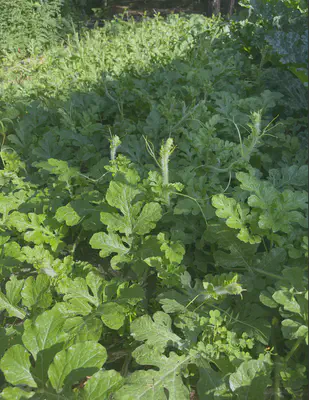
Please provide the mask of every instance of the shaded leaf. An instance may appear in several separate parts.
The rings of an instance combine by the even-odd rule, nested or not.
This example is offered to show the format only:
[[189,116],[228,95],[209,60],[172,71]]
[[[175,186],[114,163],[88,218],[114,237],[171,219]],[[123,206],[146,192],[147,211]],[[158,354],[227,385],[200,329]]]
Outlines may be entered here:
[[48,376],[53,387],[57,392],[61,391],[64,385],[69,386],[73,384],[86,376],[92,375],[100,369],[106,360],[107,356],[105,348],[101,345],[93,341],[88,341],[86,342],[78,343],[68,348],[57,353],[53,361],[48,370]]
[[35,306],[42,308],[47,308],[51,305],[52,301],[52,296],[49,290],[50,283],[50,279],[47,275],[39,274],[35,280],[32,276],[27,278],[26,280],[21,294],[23,299],[23,303],[26,307],[31,308]]
[[0,310],[5,310],[7,311],[9,316],[16,317],[20,319],[24,319],[26,315],[25,311],[18,307],[11,304],[8,299],[4,294],[0,292]]
[[272,382],[270,375],[271,369],[271,363],[269,357],[265,356],[265,357],[258,360],[251,360],[243,362],[237,369],[236,372],[232,373],[229,378],[229,383],[231,390],[237,394],[239,399],[246,400],[244,399],[260,400],[262,395],[264,396],[267,388]]
[[121,328],[123,326],[125,319],[126,315],[126,311],[125,308],[120,305],[119,304],[110,302],[111,303],[105,303],[99,306],[97,310],[98,314],[101,315],[101,318],[105,325],[111,329],[117,330]]

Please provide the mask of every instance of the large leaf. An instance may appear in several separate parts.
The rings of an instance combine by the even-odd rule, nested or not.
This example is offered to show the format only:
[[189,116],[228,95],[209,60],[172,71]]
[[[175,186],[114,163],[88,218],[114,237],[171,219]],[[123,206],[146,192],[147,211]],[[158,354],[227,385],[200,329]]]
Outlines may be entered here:
[[125,308],[120,305],[116,303],[111,302],[109,303],[105,303],[100,306],[99,306],[97,311],[101,316],[101,318],[105,325],[112,329],[116,330],[120,329],[123,325],[125,320],[126,315],[126,311]]
[[52,174],[54,174],[58,176],[59,181],[64,182],[70,182],[72,178],[77,177],[79,176],[79,172],[77,168],[75,168],[69,167],[67,162],[59,159],[50,158],[48,161],[44,161],[39,163],[36,163],[36,167],[48,171]]
[[[73,299],[75,300],[79,300],[87,302],[97,307],[99,303],[99,299],[96,292],[95,296],[91,295],[88,288],[87,281],[83,278],[75,278],[74,280],[67,278],[59,282],[58,291],[64,295],[64,300],[69,301]],[[100,277],[97,277],[97,283],[101,283]]]
[[98,207],[92,205],[89,201],[81,200],[74,200],[66,205],[58,208],[56,212],[55,217],[58,222],[65,222],[69,226],[75,226],[83,220],[83,227],[86,227],[87,230],[91,228],[94,230],[102,225],[98,219],[99,215],[100,215]]
[[250,399],[255,400],[259,400],[265,396],[266,390],[271,383],[272,382],[270,377],[271,365],[270,357],[266,356],[265,355],[264,359],[244,361],[238,368],[237,371],[230,375],[229,382],[231,390],[237,394],[240,400]]
[[274,300],[279,304],[283,306],[285,310],[292,312],[292,313],[301,314],[301,308],[299,304],[293,294],[287,291],[283,290],[277,290],[272,296],[273,300]]
[[282,321],[282,332],[284,337],[288,339],[293,340],[297,339],[301,337],[306,338],[308,338],[308,327],[296,321],[290,319],[286,319]]
[[84,318],[78,316],[76,317],[68,318],[65,322],[63,329],[66,332],[70,335],[70,339],[74,340],[76,342],[94,341],[98,341],[101,337],[102,333],[102,327],[103,329],[102,323],[99,319],[92,316]]
[[102,223],[108,226],[108,230],[111,232],[115,231],[119,231],[121,233],[131,234],[132,233],[132,229],[130,221],[128,218],[115,213],[101,212],[100,215],[100,219]]
[[76,299],[72,297],[69,301],[69,302],[56,303],[56,304],[53,309],[57,309],[61,314],[67,316],[65,317],[70,317],[74,316],[79,315],[85,316],[89,314],[93,311],[93,307],[85,300],[81,298]]
[[119,373],[113,370],[109,370],[107,371],[99,371],[96,373],[88,380],[83,389],[80,393],[80,400],[109,400],[112,393],[113,393],[122,385],[123,379]]
[[34,392],[28,392],[21,389],[17,387],[6,387],[1,393],[1,399],[6,400],[23,400],[32,398],[32,397],[34,394]]
[[245,243],[238,239],[233,232],[232,229],[219,225],[217,226],[209,226],[208,230],[205,233],[205,240],[217,241],[220,248],[224,249],[224,251],[218,250],[214,252],[214,257],[217,265],[231,269],[235,267],[244,267],[249,270],[252,265],[254,256],[258,247],[258,244],[253,244]]
[[137,363],[143,365],[154,365],[158,370],[139,371],[135,372],[126,379],[125,384],[115,395],[115,400],[167,400],[166,392],[169,400],[189,400],[189,389],[184,385],[181,374],[192,358],[184,355],[180,356],[171,352],[168,358],[155,348],[143,344],[132,353]]
[[278,169],[273,169],[269,170],[269,177],[268,179],[272,182],[274,186],[278,188],[293,187],[299,187],[308,186],[308,169],[307,165],[297,166],[299,165],[294,165],[288,166],[288,165]]
[[27,278],[26,280],[21,294],[23,299],[23,303],[26,307],[31,308],[35,306],[42,308],[47,308],[51,305],[52,301],[52,297],[49,289],[50,283],[50,279],[47,275],[39,274],[35,280],[32,276]]
[[21,345],[14,345],[7,350],[0,363],[0,367],[4,374],[7,381],[14,385],[27,385],[31,387],[37,387],[36,383],[33,378],[30,371],[31,364],[29,359],[30,355],[25,348]]
[[[308,195],[305,191],[293,191],[288,189],[280,192],[267,181],[261,180],[248,174],[240,172],[236,174],[237,179],[241,182],[241,188],[252,193],[248,199],[249,206],[259,210],[259,216],[258,225],[260,229],[276,232],[281,231],[286,233],[293,232],[295,222],[303,227],[307,227],[307,222],[305,217],[298,209],[303,210],[307,209]],[[281,218],[283,214],[285,218]]]
[[7,219],[7,224],[10,228],[14,228],[19,232],[24,232],[28,229],[31,228],[31,224],[27,215],[23,213],[17,212],[19,211],[14,211],[14,212],[10,214],[8,220]]
[[37,317],[35,321],[30,320],[26,320],[24,326],[24,333],[22,337],[22,340],[27,349],[31,352],[34,358],[36,359],[38,352],[52,347],[53,346],[58,343],[62,343],[68,335],[63,331],[63,325],[65,321],[65,316],[60,313],[57,309],[52,309],[44,312]]
[[250,202],[248,198],[248,204],[252,207],[258,207],[263,209],[267,209],[271,203],[275,200],[278,195],[278,191],[272,186],[270,182],[262,181],[255,177],[246,173],[240,172],[236,174],[236,177],[241,183],[240,187],[246,191],[255,193],[255,196],[250,196]]
[[80,222],[81,218],[79,214],[78,214],[71,205],[72,204],[68,204],[68,205],[58,208],[54,218],[56,218],[58,222],[64,222],[69,226],[74,226],[78,224]]
[[209,362],[202,358],[198,360],[199,372],[199,380],[197,384],[197,388],[199,397],[201,399],[213,400],[214,399],[218,400],[220,399],[231,398],[231,394],[227,383],[228,381],[228,376],[234,369],[233,365],[226,359],[223,358],[219,360],[212,361],[213,368]]
[[91,247],[95,249],[100,249],[100,256],[104,258],[108,256],[113,253],[117,253],[118,255],[122,255],[126,254],[129,250],[123,243],[119,235],[112,233],[108,234],[101,232],[94,234],[91,239],[90,242]]
[[10,303],[15,306],[20,302],[21,298],[21,292],[23,287],[24,281],[25,280],[18,280],[16,276],[12,275],[10,279],[5,285],[6,289],[6,296]]
[[77,382],[84,377],[92,375],[100,369],[106,360],[107,356],[105,348],[101,345],[93,341],[88,341],[86,342],[78,343],[68,348],[57,353],[53,361],[48,370],[48,375],[53,388],[59,393],[65,384],[68,387]]
[[231,228],[240,230],[237,237],[244,242],[252,244],[259,243],[262,239],[257,235],[251,234],[248,228],[248,223],[251,219],[249,212],[249,208],[246,206],[236,202],[236,200],[232,198],[229,198],[222,194],[213,196],[212,200],[212,204],[216,209],[216,215],[220,218],[226,219],[227,226]]
[[25,311],[21,308],[17,306],[21,299],[21,291],[25,280],[19,280],[13,275],[10,280],[5,284],[6,290],[6,295],[0,292],[0,310],[6,310],[11,317],[16,317],[23,320],[26,315]]
[[171,327],[172,321],[170,316],[158,310],[153,316],[153,320],[149,315],[145,315],[135,320],[131,325],[131,334],[136,340],[141,341],[146,341],[147,344],[156,348],[163,351],[164,348],[168,345],[172,345],[177,347],[181,347],[183,343],[182,339],[180,337],[173,333]]
[[24,319],[26,315],[26,312],[22,309],[19,307],[12,305],[8,299],[4,294],[0,292],[0,310],[5,310],[7,311],[9,316],[14,317],[16,317],[20,319]]
[[221,296],[232,295],[237,295],[241,294],[244,290],[238,282],[238,274],[228,273],[230,274],[219,274],[214,276],[212,275],[207,275],[204,277],[203,286],[205,290],[203,293],[206,298],[212,298],[216,299]]
[[161,206],[157,203],[152,202],[147,204],[143,207],[141,202],[137,202],[133,204],[133,200],[140,191],[127,184],[119,182],[111,182],[106,195],[106,199],[110,205],[117,208],[121,211],[122,215],[114,213],[101,212],[101,221],[108,226],[108,231],[118,231],[127,235],[134,233],[141,235],[148,233],[154,228],[157,222],[161,218],[162,214]]
[[167,260],[172,263],[180,264],[182,260],[185,253],[185,248],[182,243],[170,241],[166,239],[164,234],[162,233],[161,233],[157,235],[157,238],[160,244],[160,250],[164,253]]
[[110,184],[106,194],[106,199],[109,204],[110,205],[117,208],[121,211],[124,216],[130,216],[133,201],[136,196],[140,191],[132,186],[119,182],[112,181]]
[[289,68],[293,74],[297,76],[304,85],[307,89],[308,87],[308,69],[305,67],[298,68],[298,67],[291,66]]
[[152,202],[154,203],[149,203],[144,206],[134,225],[133,230],[136,234],[143,235],[147,234],[148,233],[155,228],[156,224],[161,218],[162,214],[162,210],[160,205],[157,203]]
[[26,320],[24,326],[25,330],[23,335],[22,340],[27,349],[31,352],[36,361],[35,366],[32,370],[33,376],[40,387],[44,386],[47,379],[47,370],[56,353],[61,350],[65,342],[68,338],[68,333],[64,331],[63,326],[66,320],[64,315],[63,315],[56,309],[51,309],[53,310],[46,311],[38,316],[35,321],[30,320]]
[[38,270],[42,268],[47,270],[51,268],[54,258],[51,253],[47,250],[45,249],[43,245],[39,245],[34,247],[24,246],[22,249],[22,253],[29,264],[31,264]]

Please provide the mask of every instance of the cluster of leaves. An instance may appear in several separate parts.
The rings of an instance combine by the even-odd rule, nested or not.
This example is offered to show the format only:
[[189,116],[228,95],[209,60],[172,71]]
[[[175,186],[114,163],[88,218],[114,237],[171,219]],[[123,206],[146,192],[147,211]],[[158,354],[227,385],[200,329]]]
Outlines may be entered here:
[[4,60],[0,70],[1,94],[3,100],[10,101],[14,99],[59,97],[66,98],[68,94],[75,90],[88,91],[95,88],[104,73],[104,80],[108,82],[125,74],[138,75],[149,73],[158,66],[169,64],[172,60],[183,58],[195,44],[197,34],[204,29],[200,17],[189,19],[181,19],[177,16],[172,16],[168,22],[158,16],[152,19],[145,18],[142,23],[131,22],[127,23],[120,19],[105,22],[104,27],[91,30],[86,30],[80,35],[76,32],[68,37],[65,47],[61,44],[50,47],[41,55],[37,54],[17,64],[10,56]]
[[0,192],[0,323],[0,378],[2,399],[142,399],[241,399],[302,398],[307,392],[308,296],[306,275],[307,241],[307,152],[303,143],[307,126],[305,90],[292,75],[286,84],[298,90],[283,91],[282,70],[259,65],[244,52],[240,27],[238,40],[233,23],[195,16],[189,18],[172,16],[165,21],[158,16],[152,20],[145,19],[140,23],[115,20],[68,43],[66,48],[56,45],[43,54],[44,64],[31,58],[27,73],[32,79],[12,84],[21,70],[16,60],[1,67],[10,69],[3,77],[0,116],[1,149]]
[[308,4],[303,1],[281,1],[273,0],[269,1],[259,0],[245,0],[240,4],[248,10],[248,16],[241,23],[243,27],[243,37],[246,49],[250,52],[254,52],[258,51],[262,57],[262,63],[270,62],[273,64],[288,67],[289,71],[298,77],[305,86],[308,87]]
[[63,16],[64,8],[64,2],[61,0],[37,1],[31,0],[0,0],[0,7],[1,11],[0,18],[0,35],[1,39],[0,48],[0,58],[7,57],[13,54],[23,57],[27,54],[39,54],[45,47],[66,37],[66,35],[73,30],[69,20]]

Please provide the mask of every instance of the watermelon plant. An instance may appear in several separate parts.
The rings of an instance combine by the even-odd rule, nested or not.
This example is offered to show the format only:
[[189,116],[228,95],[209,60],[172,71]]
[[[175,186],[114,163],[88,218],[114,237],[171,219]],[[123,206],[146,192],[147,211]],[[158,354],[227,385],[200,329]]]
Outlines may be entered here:
[[1,63],[0,131],[1,135],[0,162],[0,368],[1,396],[4,400],[21,399],[209,400],[214,399],[303,399],[308,392],[308,285],[306,261],[308,256],[307,221],[307,113],[306,90],[296,77],[281,66],[263,64],[244,48],[242,27],[218,17],[172,15],[165,20],[159,16],[139,22],[116,19],[99,28],[68,38],[66,46],[55,43],[27,60],[26,67],[13,57]]

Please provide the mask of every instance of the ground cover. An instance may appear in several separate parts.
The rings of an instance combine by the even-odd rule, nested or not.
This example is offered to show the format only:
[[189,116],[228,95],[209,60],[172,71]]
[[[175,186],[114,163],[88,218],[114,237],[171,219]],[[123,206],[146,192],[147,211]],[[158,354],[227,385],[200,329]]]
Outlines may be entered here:
[[0,115],[1,142],[0,198],[1,338],[0,353],[2,399],[170,399],[303,399],[308,392],[307,369],[308,324],[306,262],[308,255],[307,224],[307,91],[297,71],[276,61],[266,44],[261,53],[254,40],[265,40],[261,21],[257,37],[250,21],[226,21],[219,17],[170,15],[166,20],[159,16],[126,22],[119,18],[105,23],[104,27],[73,33],[69,38],[29,52],[23,58],[13,53],[2,58],[0,73]]

